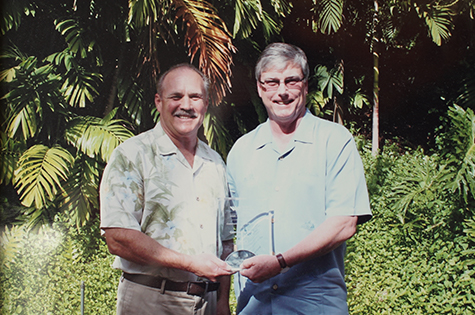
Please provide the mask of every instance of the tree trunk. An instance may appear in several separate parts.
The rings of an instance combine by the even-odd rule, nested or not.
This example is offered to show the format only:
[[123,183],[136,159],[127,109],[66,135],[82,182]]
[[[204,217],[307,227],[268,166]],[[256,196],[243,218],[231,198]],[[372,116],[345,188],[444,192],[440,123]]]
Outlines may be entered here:
[[334,105],[333,122],[339,123],[339,124],[343,125],[343,113],[342,108],[338,105],[337,98],[335,95],[333,99]]
[[373,88],[373,113],[372,136],[372,155],[375,156],[378,154],[379,150],[379,48],[379,39],[376,32],[378,25],[378,18],[379,10],[378,1],[374,0],[374,8],[375,10],[373,20],[372,52],[373,56],[373,71],[374,75]]

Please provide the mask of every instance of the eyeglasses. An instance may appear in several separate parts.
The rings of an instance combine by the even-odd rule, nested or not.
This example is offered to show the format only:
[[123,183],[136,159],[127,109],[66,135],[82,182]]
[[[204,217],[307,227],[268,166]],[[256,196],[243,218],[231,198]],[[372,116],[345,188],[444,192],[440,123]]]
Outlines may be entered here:
[[[296,89],[300,88],[300,83],[305,80],[305,78],[291,77],[287,78],[283,81],[283,82],[287,89]],[[278,89],[280,87],[281,81],[276,79],[268,79],[270,80],[260,81],[259,79],[259,83],[268,91],[274,91]]]

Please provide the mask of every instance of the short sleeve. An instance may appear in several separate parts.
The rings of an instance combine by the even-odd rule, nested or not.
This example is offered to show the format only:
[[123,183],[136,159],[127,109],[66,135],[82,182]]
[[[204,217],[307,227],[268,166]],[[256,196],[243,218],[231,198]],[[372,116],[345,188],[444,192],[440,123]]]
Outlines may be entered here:
[[117,227],[137,230],[141,229],[140,223],[142,218],[143,208],[143,183],[141,174],[137,170],[136,166],[124,155],[119,147],[113,153],[104,171],[100,187],[100,197],[101,227],[102,229],[106,228]]

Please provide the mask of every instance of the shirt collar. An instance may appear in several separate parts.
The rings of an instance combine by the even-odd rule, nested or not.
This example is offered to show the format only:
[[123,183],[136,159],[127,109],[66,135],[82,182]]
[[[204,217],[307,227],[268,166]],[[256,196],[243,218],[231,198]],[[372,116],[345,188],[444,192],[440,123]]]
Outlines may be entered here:
[[313,143],[312,136],[314,125],[312,120],[313,116],[307,108],[306,111],[294,135],[293,141],[298,142],[306,143],[310,144]]
[[[178,149],[171,139],[165,132],[162,127],[160,123],[157,123],[153,131],[156,142],[155,142],[158,148],[158,152],[163,156],[168,155],[177,154]],[[208,160],[213,161],[212,156],[210,151],[205,143],[198,138],[197,150],[196,148],[195,156]]]
[[[312,119],[312,115],[307,108],[306,111],[293,137],[293,142],[309,143],[310,144],[313,142],[311,134],[313,129]],[[271,133],[269,118],[265,123],[261,125],[256,135],[256,149],[260,149],[268,144],[272,143],[272,131]]]

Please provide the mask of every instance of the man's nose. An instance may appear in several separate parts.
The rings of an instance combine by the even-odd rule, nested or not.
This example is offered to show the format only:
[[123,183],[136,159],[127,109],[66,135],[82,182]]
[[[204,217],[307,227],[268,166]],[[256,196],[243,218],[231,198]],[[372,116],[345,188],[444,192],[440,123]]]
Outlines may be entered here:
[[287,95],[288,93],[288,89],[286,85],[285,81],[281,82],[279,82],[279,85],[277,89],[277,93],[280,95]]
[[181,104],[180,102],[180,107],[183,109],[188,110],[186,109],[191,109],[192,107],[191,99],[188,96],[184,96],[186,97],[183,97]]

